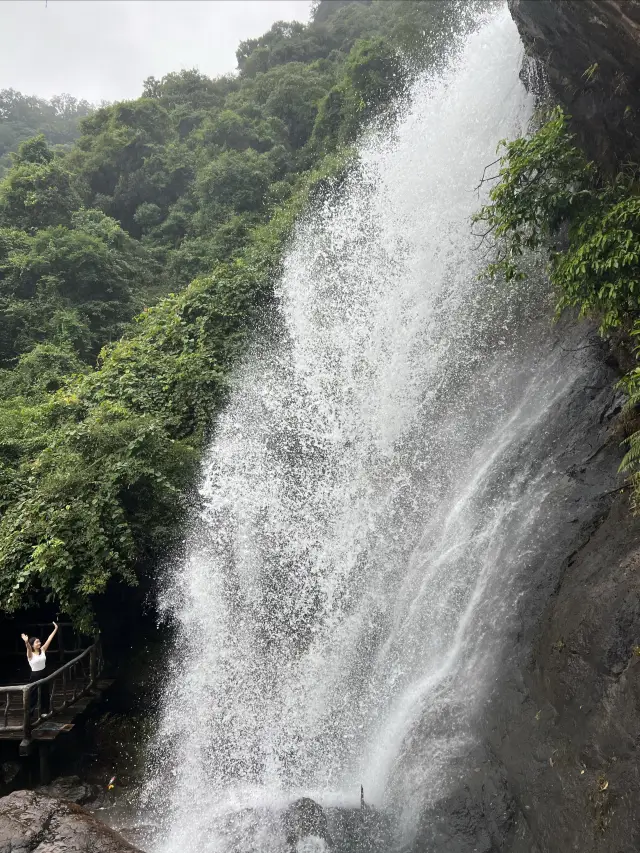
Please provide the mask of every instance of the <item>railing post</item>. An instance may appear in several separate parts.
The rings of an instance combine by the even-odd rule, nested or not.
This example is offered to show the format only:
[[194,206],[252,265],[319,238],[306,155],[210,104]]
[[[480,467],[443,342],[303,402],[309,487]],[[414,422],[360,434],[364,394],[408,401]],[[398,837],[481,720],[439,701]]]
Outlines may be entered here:
[[29,755],[31,744],[31,717],[30,700],[32,687],[28,686],[25,686],[22,691],[23,695],[23,739],[20,744],[19,750],[21,755]]
[[57,683],[57,679],[58,678],[54,677],[49,686],[48,695],[48,714],[53,715],[55,706],[54,702]]
[[90,650],[90,676],[89,687],[92,688],[95,684],[97,677],[97,649],[95,643]]
[[68,672],[67,668],[63,668],[62,672],[63,698],[63,702],[62,709],[66,709],[68,702],[67,692],[68,688],[68,681],[67,672]]

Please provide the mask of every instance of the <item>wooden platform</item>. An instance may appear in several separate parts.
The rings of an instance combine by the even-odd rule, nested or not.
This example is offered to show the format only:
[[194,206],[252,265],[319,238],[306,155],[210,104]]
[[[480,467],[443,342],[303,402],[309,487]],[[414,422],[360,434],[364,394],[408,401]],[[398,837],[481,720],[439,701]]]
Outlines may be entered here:
[[[91,690],[78,698],[71,704],[75,689],[76,695],[80,694],[88,686],[88,680],[78,679],[67,683],[67,700],[70,704],[62,710],[63,697],[60,689],[55,691],[53,697],[54,710],[51,716],[34,725],[31,730],[31,737],[32,741],[51,742],[60,734],[70,731],[73,727],[75,719],[86,710],[89,705],[100,699],[104,691],[113,684],[113,680],[105,679],[99,679]],[[22,726],[23,710],[19,695],[12,695],[7,720],[7,728]],[[23,736],[22,731],[10,731],[5,730],[0,719],[0,740],[21,740]],[[3,709],[0,709],[0,718],[4,718]]]

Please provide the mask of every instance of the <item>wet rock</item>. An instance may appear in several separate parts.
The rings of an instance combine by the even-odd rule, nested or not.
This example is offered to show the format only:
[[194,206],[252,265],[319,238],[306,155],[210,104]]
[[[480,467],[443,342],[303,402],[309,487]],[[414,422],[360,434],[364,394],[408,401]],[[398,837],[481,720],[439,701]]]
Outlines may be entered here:
[[506,768],[540,848],[551,853],[579,850],[583,853],[636,853],[640,848],[640,829],[637,818],[640,793],[637,753],[640,736],[640,657],[635,650],[640,643],[640,519],[634,516],[623,495],[586,542],[567,563],[561,582],[544,615],[524,679],[525,701],[509,707],[507,717],[499,722],[492,736],[494,752]]
[[36,792],[45,796],[55,798],[64,799],[80,805],[88,804],[96,800],[101,792],[97,786],[84,782],[77,776],[69,776],[56,778],[51,784],[36,788]]
[[73,803],[44,796],[31,791],[17,791],[0,799],[0,853],[142,853],[139,849],[130,844],[79,806]]
[[294,802],[287,808],[283,815],[283,823],[285,831],[286,842],[291,851],[295,851],[299,842],[307,838],[316,838],[325,842],[326,847],[331,849],[332,841],[328,831],[327,818],[321,806],[311,799],[305,797]]
[[552,595],[548,590],[547,606],[535,625],[529,654],[504,663],[499,685],[484,707],[477,731],[482,743],[452,771],[461,782],[423,813],[420,829],[410,853],[436,850],[440,853],[564,853],[573,849],[585,853],[636,853],[640,848],[640,831],[637,815],[640,792],[637,751],[640,740],[640,545],[640,518],[634,516],[623,495],[594,527],[584,543],[566,559]]
[[434,850],[440,853],[494,853],[501,851],[512,853],[541,853],[528,828],[527,822],[510,787],[506,771],[482,747],[478,747],[456,770],[465,781],[464,785],[452,792],[423,813],[416,841],[410,851]]
[[393,837],[390,820],[386,814],[371,808],[364,809],[329,808],[325,810],[330,834],[334,841],[333,853],[388,853],[393,847]]
[[[640,733],[640,518],[634,515],[625,494],[617,494],[622,482],[617,472],[621,456],[620,439],[602,414],[616,409],[612,387],[616,378],[603,358],[602,367],[555,416],[568,427],[552,454],[558,469],[567,472],[567,479],[545,497],[541,510],[545,543],[537,558],[528,565],[510,636],[495,663],[496,680],[471,724],[477,750],[453,767],[442,791],[427,790],[419,833],[406,852],[473,853],[499,851],[503,853],[636,853],[640,850],[638,749]],[[573,408],[583,414],[578,422],[569,417]],[[412,760],[422,740],[416,736]]]
[[640,0],[516,0],[509,0],[509,6],[527,50],[545,72],[551,92],[573,118],[573,125],[585,150],[607,170],[612,171],[625,161],[640,162]]

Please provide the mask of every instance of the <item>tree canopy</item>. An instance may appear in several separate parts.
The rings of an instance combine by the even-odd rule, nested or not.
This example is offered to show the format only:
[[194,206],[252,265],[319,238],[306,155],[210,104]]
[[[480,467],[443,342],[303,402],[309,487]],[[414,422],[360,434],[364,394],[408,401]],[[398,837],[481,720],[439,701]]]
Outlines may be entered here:
[[276,22],[266,34],[238,46],[238,74],[210,79],[193,68],[144,81],[141,98],[93,108],[66,96],[46,103],[9,90],[0,94],[0,158],[12,161],[0,184],[0,607],[10,611],[52,600],[84,627],[91,625],[94,597],[114,582],[150,582],[158,556],[179,541],[188,494],[204,443],[227,392],[230,370],[254,322],[270,298],[287,234],[312,189],[344,170],[351,142],[371,119],[390,114],[416,69],[438,61],[460,20],[455,0],[320,0],[308,24]]
[[80,135],[79,121],[90,114],[95,107],[85,100],[79,100],[67,94],[60,95],[48,100],[22,94],[13,89],[2,89],[0,93],[0,178],[11,164],[10,153],[16,151],[21,142],[35,135],[43,134],[50,145],[68,148]]

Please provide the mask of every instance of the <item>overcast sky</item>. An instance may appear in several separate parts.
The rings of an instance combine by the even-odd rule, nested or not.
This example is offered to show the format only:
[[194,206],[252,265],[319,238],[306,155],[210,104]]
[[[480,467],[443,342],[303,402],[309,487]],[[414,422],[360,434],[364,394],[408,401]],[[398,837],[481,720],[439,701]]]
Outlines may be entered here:
[[277,20],[309,20],[310,0],[0,0],[0,88],[10,88],[44,97],[65,93],[94,102],[132,98],[140,95],[143,81],[148,76],[161,77],[168,72],[196,67],[211,77],[236,69],[235,52],[239,41],[262,34]]

